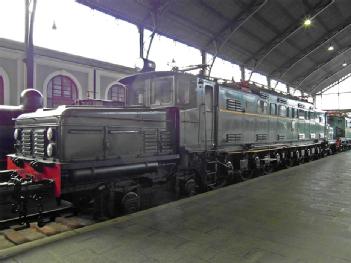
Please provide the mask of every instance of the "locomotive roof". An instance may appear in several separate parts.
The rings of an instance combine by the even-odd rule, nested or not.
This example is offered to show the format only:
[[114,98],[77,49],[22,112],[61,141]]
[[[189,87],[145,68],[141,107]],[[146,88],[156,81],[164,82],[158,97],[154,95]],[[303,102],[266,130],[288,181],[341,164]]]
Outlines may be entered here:
[[62,116],[79,116],[89,114],[89,115],[94,114],[105,114],[117,112],[129,112],[133,111],[134,112],[147,111],[151,112],[156,111],[160,111],[160,109],[154,109],[138,107],[119,108],[103,107],[86,106],[76,105],[61,105],[54,109],[50,108],[38,109],[37,111],[20,115],[17,119],[32,119],[49,117]]
[[166,76],[183,75],[187,75],[197,77],[193,75],[188,73],[173,71],[152,71],[150,72],[142,72],[131,75],[120,79],[119,82],[121,82],[123,84],[127,84],[128,82],[138,78],[142,79],[146,78],[145,79],[155,76],[159,77]]
[[[248,89],[241,89],[241,83],[235,82],[226,82],[219,85],[229,88],[238,90],[244,92],[249,92],[258,95],[264,93],[291,100],[300,102],[304,104],[312,105],[311,103],[298,97],[293,96],[288,94],[280,93],[272,89],[265,88],[249,83]],[[219,79],[213,78],[208,78],[204,76],[197,76],[189,73],[176,71],[153,71],[151,72],[143,72],[131,75],[123,78],[118,81],[123,84],[127,84],[127,83],[136,79],[145,79],[153,77],[173,76],[180,75],[185,75],[191,78],[200,78],[205,79],[214,83]]]

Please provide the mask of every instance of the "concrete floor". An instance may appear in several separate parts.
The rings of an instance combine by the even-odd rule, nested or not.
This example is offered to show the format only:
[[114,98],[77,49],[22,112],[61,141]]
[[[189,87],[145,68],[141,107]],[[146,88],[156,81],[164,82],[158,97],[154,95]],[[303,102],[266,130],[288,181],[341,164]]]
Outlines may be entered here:
[[243,183],[221,189],[117,219],[68,238],[53,242],[12,257],[4,262],[146,262],[294,262],[351,262],[351,151],[281,171]]

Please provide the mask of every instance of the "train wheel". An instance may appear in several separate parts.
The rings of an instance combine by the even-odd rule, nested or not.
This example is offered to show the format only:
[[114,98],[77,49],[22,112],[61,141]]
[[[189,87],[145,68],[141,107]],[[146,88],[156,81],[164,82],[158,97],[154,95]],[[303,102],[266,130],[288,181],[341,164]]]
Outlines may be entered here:
[[305,158],[303,155],[299,160],[299,164],[304,164],[305,162]]
[[252,170],[246,170],[244,171],[239,171],[239,173],[238,173],[241,180],[244,181],[248,180],[252,178],[254,174],[254,171]]
[[275,159],[276,157],[276,162],[274,166],[275,166],[274,169],[274,170],[278,170],[282,168],[282,164],[283,164],[281,156],[281,154],[277,153],[276,152]]
[[93,206],[94,216],[93,214],[94,219],[100,220],[101,219],[105,219],[107,206],[106,206],[108,198],[109,195],[107,186],[103,184],[96,188],[93,197],[92,201],[93,199],[94,208]]
[[275,171],[275,169],[274,165],[270,164],[269,164],[265,166],[264,169],[264,175],[269,174]]
[[286,165],[288,168],[294,166],[295,162],[294,158],[290,158],[286,160]]
[[307,152],[307,156],[305,156],[305,161],[308,162],[312,160],[311,154],[311,150],[309,149],[307,149],[306,154]]
[[186,196],[191,196],[196,195],[196,191],[197,187],[196,183],[194,179],[189,179],[189,181],[188,179],[184,185],[184,192]]
[[121,205],[123,209],[123,211],[127,214],[129,214],[140,210],[141,205],[140,203],[140,199],[139,195],[135,192],[131,192],[133,191],[126,193],[123,197],[121,201]]
[[260,168],[256,168],[255,170],[254,168],[254,177],[257,177],[265,175],[264,174],[264,169]]

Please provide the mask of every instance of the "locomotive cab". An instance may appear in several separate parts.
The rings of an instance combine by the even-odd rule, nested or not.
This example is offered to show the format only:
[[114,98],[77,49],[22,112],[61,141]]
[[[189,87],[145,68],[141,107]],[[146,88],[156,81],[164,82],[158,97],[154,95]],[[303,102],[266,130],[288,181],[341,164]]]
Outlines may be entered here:
[[127,86],[127,107],[144,107],[153,108],[174,107],[176,106],[183,109],[196,107],[196,77],[188,74],[171,72],[149,72],[151,73],[137,74],[120,80],[121,83]]

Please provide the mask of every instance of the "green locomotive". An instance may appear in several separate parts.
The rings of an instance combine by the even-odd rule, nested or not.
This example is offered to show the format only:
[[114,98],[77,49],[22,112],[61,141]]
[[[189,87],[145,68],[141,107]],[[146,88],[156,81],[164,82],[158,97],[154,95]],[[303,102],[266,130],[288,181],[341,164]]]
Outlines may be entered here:
[[[127,211],[134,211],[140,207],[140,196],[144,190],[166,184],[177,196],[190,195],[215,188],[233,182],[238,178],[245,179],[271,170],[275,168],[307,161],[322,156],[326,149],[325,136],[325,113],[317,110],[310,103],[266,89],[255,87],[244,87],[238,83],[220,83],[216,80],[180,72],[147,72],[130,76],[120,80],[127,90],[126,108],[99,108],[76,106],[62,106],[52,110],[45,109],[22,115],[16,119],[15,140],[16,153],[8,155],[8,169],[17,171],[17,177],[20,190],[22,181],[28,187],[44,181],[53,185],[54,196],[58,199],[70,197],[74,201],[79,197],[87,196],[103,206],[100,211],[108,210],[111,215],[117,206]],[[9,189],[4,178],[0,190]]]

